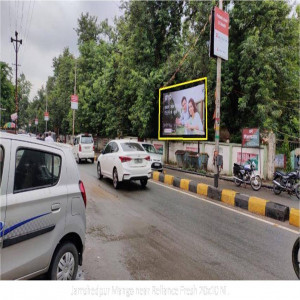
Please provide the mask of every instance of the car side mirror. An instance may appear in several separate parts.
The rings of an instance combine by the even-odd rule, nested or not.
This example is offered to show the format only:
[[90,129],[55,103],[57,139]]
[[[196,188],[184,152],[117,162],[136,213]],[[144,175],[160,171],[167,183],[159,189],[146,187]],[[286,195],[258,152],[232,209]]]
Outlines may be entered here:
[[104,150],[103,151],[102,149],[101,154],[104,154]]

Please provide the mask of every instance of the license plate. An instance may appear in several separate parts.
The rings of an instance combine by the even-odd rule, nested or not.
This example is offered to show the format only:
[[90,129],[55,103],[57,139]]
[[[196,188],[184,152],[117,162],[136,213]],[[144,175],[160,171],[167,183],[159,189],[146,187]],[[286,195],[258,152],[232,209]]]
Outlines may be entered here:
[[158,163],[154,163],[154,166],[160,166],[160,164]]
[[91,148],[88,146],[86,147],[84,147],[84,149],[89,150]]
[[141,159],[134,159],[134,162],[137,163],[142,163],[143,160]]

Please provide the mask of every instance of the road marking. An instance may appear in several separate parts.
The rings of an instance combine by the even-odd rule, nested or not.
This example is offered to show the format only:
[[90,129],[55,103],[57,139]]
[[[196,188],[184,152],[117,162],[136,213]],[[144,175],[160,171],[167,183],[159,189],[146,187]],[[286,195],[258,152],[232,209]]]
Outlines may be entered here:
[[221,204],[216,203],[211,200],[208,200],[200,197],[183,191],[179,189],[174,188],[154,181],[152,180],[150,180],[150,182],[161,186],[172,190],[176,192],[179,192],[186,195],[190,196],[194,198],[199,199],[207,203],[220,207],[239,214],[265,223],[273,226],[279,228],[289,231],[298,235],[299,235],[299,231],[294,230],[278,224],[276,223],[261,219],[255,216],[239,211],[229,207],[225,206]]

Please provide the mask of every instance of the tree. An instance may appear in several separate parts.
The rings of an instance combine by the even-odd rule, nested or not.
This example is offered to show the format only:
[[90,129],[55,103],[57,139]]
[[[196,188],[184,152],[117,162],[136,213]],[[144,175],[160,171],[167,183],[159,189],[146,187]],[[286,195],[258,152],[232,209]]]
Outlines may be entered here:
[[28,124],[28,113],[27,109],[29,105],[29,97],[32,84],[27,80],[24,74],[25,73],[21,73],[20,78],[18,78],[18,91],[19,107],[18,126],[19,128],[26,127],[24,126]]
[[10,116],[11,114],[15,112],[14,86],[13,85],[11,81],[12,79],[12,71],[8,64],[4,62],[0,61],[0,94],[0,108],[2,108],[1,113],[0,128],[5,123],[11,121]]

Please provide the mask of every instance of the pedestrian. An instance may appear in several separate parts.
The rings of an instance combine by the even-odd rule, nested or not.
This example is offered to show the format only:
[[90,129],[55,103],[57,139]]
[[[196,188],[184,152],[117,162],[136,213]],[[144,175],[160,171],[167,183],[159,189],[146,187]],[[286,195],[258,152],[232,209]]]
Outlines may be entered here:
[[50,133],[50,136],[47,132],[46,135],[45,142],[54,142],[53,138],[52,137]]

